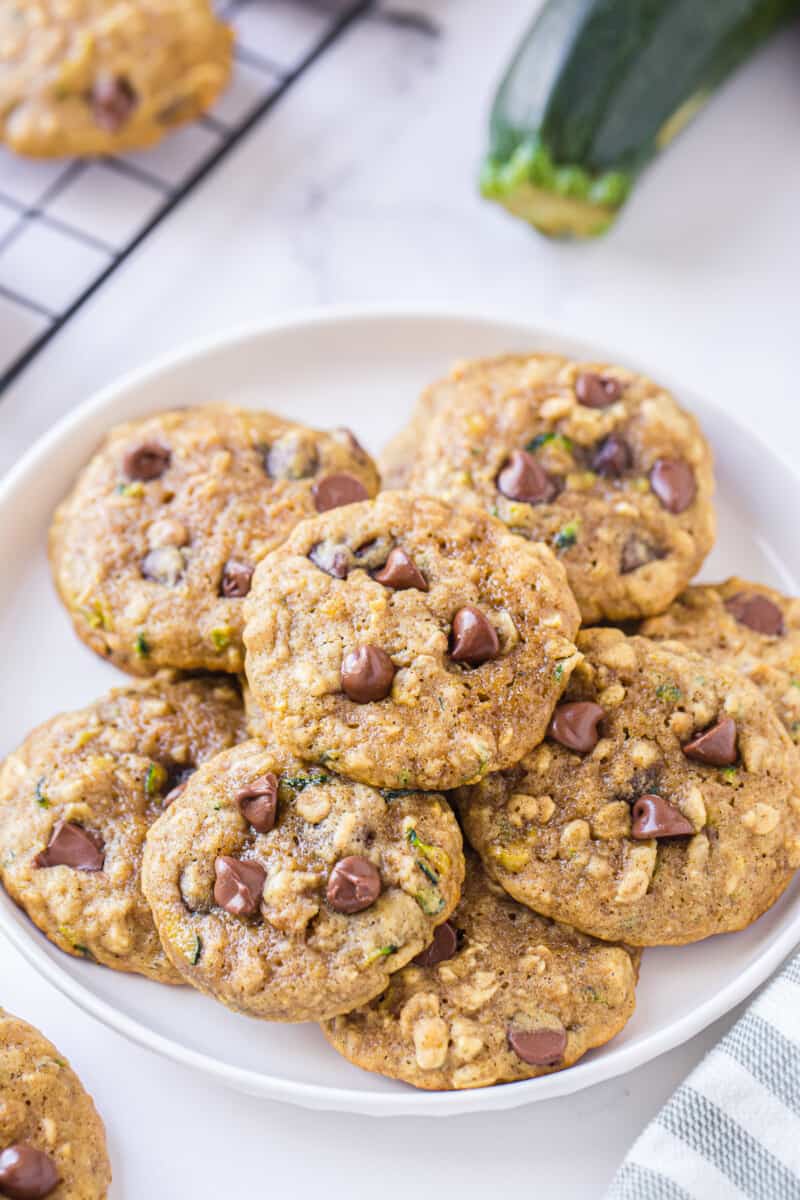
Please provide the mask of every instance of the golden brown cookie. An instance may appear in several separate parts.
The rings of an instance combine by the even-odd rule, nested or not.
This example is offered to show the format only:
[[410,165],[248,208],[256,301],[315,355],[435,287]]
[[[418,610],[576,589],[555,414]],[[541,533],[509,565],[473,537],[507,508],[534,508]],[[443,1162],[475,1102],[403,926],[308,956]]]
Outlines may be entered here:
[[562,560],[586,625],[602,619],[625,620],[662,612],[696,572],[714,542],[712,454],[695,419],[660,385],[623,367],[592,363],[574,363],[543,354],[484,360],[459,367],[437,387],[444,395],[427,405],[432,416],[419,443],[408,487],[455,501],[477,501],[518,534],[548,543]]
[[[451,406],[456,406],[472,392],[473,387],[481,388],[481,399],[502,398],[509,388],[513,388],[519,381],[519,356],[508,355],[491,360],[467,360],[455,364],[448,376],[438,380],[423,391],[417,400],[408,423],[387,442],[377,457],[384,488],[399,489],[407,488],[419,457],[425,458],[424,445],[429,424],[439,412]],[[553,378],[568,362],[564,357],[548,354],[538,354],[526,357],[528,372],[544,379]],[[486,369],[487,361],[491,361],[491,370]]]
[[464,874],[461,835],[451,809],[439,795],[385,793],[303,764],[254,740],[218,756],[193,775],[184,792],[150,830],[144,855],[143,886],[167,953],[186,981],[234,1009],[262,1019],[288,1021],[321,1020],[362,1004],[382,990],[389,976],[425,948],[457,903]]
[[689,587],[663,615],[650,619],[642,625],[640,633],[656,640],[677,640],[705,656],[733,667],[758,685],[770,700],[793,741],[800,746],[800,601],[769,587],[737,578],[732,578],[720,584]]
[[518,904],[486,876],[475,855],[467,853],[467,876],[461,901],[449,921],[438,929],[432,946],[391,978],[384,993],[367,1005],[323,1025],[324,1032],[335,1048],[356,1065],[428,1089],[462,1089],[531,1078],[571,1066],[591,1048],[604,1044],[622,1029],[634,1011],[637,955],[577,933]]
[[518,539],[480,509],[457,510],[442,501],[401,492],[383,492],[377,499],[307,520],[258,567],[245,608],[246,671],[255,704],[262,709],[273,735],[301,758],[332,766],[351,778],[380,787],[448,789],[510,765],[542,738],[551,712],[577,660],[573,641],[579,617],[562,569],[546,546]]
[[577,644],[584,655],[550,724],[547,740],[517,766],[457,794],[465,831],[492,875],[513,897],[542,913],[602,938],[638,945],[679,944],[746,927],[775,902],[800,864],[800,785],[795,748],[758,689],[729,666],[719,665],[675,643],[661,644],[606,628],[581,632]]
[[181,979],[165,957],[140,886],[141,858],[146,831],[198,765],[242,738],[244,716],[238,690],[226,677],[180,680],[167,674],[115,690],[82,710],[57,716],[35,730],[0,767],[0,880],[14,900],[58,948],[120,970],[136,972],[164,982],[179,983]]
[[64,1056],[32,1026],[0,1009],[0,1196],[25,1200],[105,1200],[112,1180],[104,1127],[91,1099]]
[[130,673],[148,675],[163,667],[236,672],[242,670],[242,599],[248,592],[254,567],[266,553],[280,543],[303,517],[374,494],[380,483],[371,459],[346,429],[320,433],[268,413],[221,406],[211,406],[157,414],[114,428],[81,474],[74,488],[56,512],[50,536],[50,555],[56,585],[80,637],[98,653]]
[[5,0],[0,6],[0,138],[16,153],[38,157],[95,156],[151,146],[172,129],[198,117],[209,108],[230,78],[233,32],[215,17],[210,0]]

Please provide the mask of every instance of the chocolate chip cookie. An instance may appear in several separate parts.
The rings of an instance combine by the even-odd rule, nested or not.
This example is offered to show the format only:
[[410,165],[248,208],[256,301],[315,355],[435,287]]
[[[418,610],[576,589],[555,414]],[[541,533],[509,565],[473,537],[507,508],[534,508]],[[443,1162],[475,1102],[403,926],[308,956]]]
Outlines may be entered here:
[[143,886],[167,953],[187,981],[233,1009],[262,1019],[286,1021],[323,1020],[368,1001],[385,987],[388,977],[427,947],[458,901],[464,870],[460,831],[451,810],[441,797],[407,792],[384,792],[342,779],[327,770],[308,767],[255,739],[222,754],[196,772],[182,795],[150,829],[144,855]]
[[94,156],[147,147],[159,141],[167,132],[199,116],[209,108],[230,78],[233,32],[215,17],[210,0],[9,0],[0,6],[0,44],[3,58],[0,73],[0,139],[18,153],[35,157]]
[[375,500],[306,521],[258,567],[245,607],[246,673],[257,705],[261,706],[275,736],[301,758],[334,767],[350,778],[381,787],[448,789],[512,764],[543,737],[551,711],[578,660],[573,643],[579,617],[562,569],[546,546],[513,537],[503,525],[477,508],[458,510],[438,499],[386,491]]
[[563,563],[586,625],[602,619],[626,620],[662,612],[697,571],[714,541],[712,455],[696,421],[660,385],[621,367],[526,356],[506,357],[459,367],[449,381],[439,386],[447,391],[420,442],[408,487],[450,499],[478,501],[516,533],[548,543]]
[[480,853],[491,875],[515,898],[542,913],[602,938],[640,945],[679,944],[746,927],[775,902],[800,864],[800,799],[795,748],[759,690],[730,667],[717,664],[675,643],[661,644],[606,628],[581,632],[577,644],[585,657],[574,672],[564,700],[555,710],[546,741],[514,768],[458,793],[465,833]]
[[732,666],[757,684],[770,700],[793,741],[800,746],[800,602],[764,585],[733,578],[720,584],[689,587],[674,603],[667,612],[644,623],[639,632],[655,640],[678,640],[703,655]]
[[301,518],[375,494],[380,481],[371,460],[347,430],[320,433],[264,412],[211,406],[157,414],[114,429],[79,477],[76,486],[57,511],[51,532],[50,551],[55,582],[79,635],[91,648],[131,674],[148,675],[163,667],[237,672],[242,669],[242,598],[248,593],[255,564],[281,541]]
[[385,489],[407,488],[426,438],[428,426],[437,413],[470,397],[474,400],[502,399],[509,389],[518,386],[521,360],[525,362],[527,384],[533,385],[534,381],[548,384],[569,360],[552,354],[533,354],[523,360],[513,355],[502,356],[491,360],[469,360],[456,363],[449,375],[435,382],[421,393],[412,412],[409,422],[391,438],[378,455],[378,463]]
[[104,1127],[91,1099],[64,1056],[32,1026],[0,1009],[0,1195],[15,1200],[105,1200],[112,1179]]
[[226,677],[180,680],[168,675],[117,689],[83,710],[55,717],[34,731],[0,768],[0,880],[14,900],[49,939],[66,952],[124,971],[133,971],[164,982],[180,983],[180,977],[164,954],[140,887],[140,866],[145,833],[152,822],[179,793],[192,771],[202,762],[238,741],[243,734],[243,711],[238,691]]
[[634,1011],[636,973],[631,954],[623,948],[602,943],[540,916],[514,901],[485,875],[473,854],[467,854],[467,876],[461,901],[449,921],[440,926],[430,947],[392,977],[384,993],[367,1005],[325,1024],[322,1028],[335,1048],[356,1065],[428,1089],[463,1089],[530,1078],[570,1067],[591,1048],[604,1044],[622,1029]]

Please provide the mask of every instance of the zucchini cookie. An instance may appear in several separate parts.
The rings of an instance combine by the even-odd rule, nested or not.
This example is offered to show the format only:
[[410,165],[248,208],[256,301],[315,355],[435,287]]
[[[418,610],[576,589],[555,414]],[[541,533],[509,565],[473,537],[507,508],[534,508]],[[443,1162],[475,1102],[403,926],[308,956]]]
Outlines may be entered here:
[[584,656],[572,677],[564,702],[556,708],[546,741],[515,768],[458,793],[465,834],[480,853],[490,874],[515,898],[542,913],[601,938],[639,945],[680,944],[747,927],[778,899],[800,862],[800,799],[795,748],[759,690],[730,667],[719,666],[675,643],[661,644],[606,628],[581,632],[577,643]]
[[407,488],[426,437],[428,425],[437,413],[470,398],[475,401],[480,394],[481,400],[502,399],[509,389],[519,385],[519,363],[524,360],[528,385],[533,387],[535,379],[548,384],[569,361],[559,356],[546,354],[534,354],[521,360],[519,356],[508,355],[489,360],[468,360],[455,364],[450,374],[426,388],[418,398],[409,421],[383,448],[378,457],[378,463],[385,489]]
[[519,356],[474,363],[457,369],[446,388],[449,393],[426,428],[408,484],[412,489],[452,500],[479,502],[520,535],[549,543],[562,561],[585,623],[638,618],[663,611],[698,570],[714,541],[712,454],[694,417],[682,410],[670,394],[651,380],[618,366]]
[[114,428],[79,478],[72,492],[57,510],[49,539],[54,580],[81,640],[131,674],[148,675],[163,667],[235,672],[242,670],[242,597],[247,594],[256,562],[282,541],[302,517],[375,494],[380,482],[372,461],[347,430],[320,433],[265,412],[213,406],[158,414]]
[[285,1021],[322,1020],[362,1004],[383,990],[390,975],[427,947],[458,901],[464,873],[461,835],[453,813],[441,796],[383,792],[304,765],[255,739],[222,754],[196,772],[182,795],[151,828],[144,853],[143,886],[167,953],[187,982],[233,1009],[262,1019]]
[[732,577],[721,584],[689,587],[674,603],[667,612],[644,623],[640,633],[656,640],[677,640],[703,655],[731,666],[757,684],[770,700],[793,741],[800,746],[800,600],[785,596],[773,588]]
[[573,642],[579,617],[562,568],[545,546],[516,538],[499,522],[478,509],[456,509],[438,499],[386,491],[375,500],[304,522],[258,568],[245,607],[246,672],[256,706],[260,705],[275,736],[302,759],[333,766],[348,777],[380,787],[437,790],[453,788],[514,763],[544,736],[550,714],[578,659]]
[[0,4],[0,44],[3,50],[0,71],[0,137],[14,152],[35,157],[97,156],[146,147],[158,142],[167,132],[199,116],[210,107],[230,78],[233,32],[215,17],[210,0],[26,0],[13,2]]
[[462,899],[449,921],[440,927],[430,948],[392,977],[384,993],[369,1004],[323,1025],[324,1032],[335,1048],[356,1065],[428,1089],[463,1089],[527,1079],[571,1066],[591,1048],[604,1044],[622,1029],[634,1011],[636,972],[630,952],[588,937],[538,915],[514,901],[485,875],[475,857],[467,852],[467,876]]
[[0,1009],[0,1195],[15,1200],[105,1200],[112,1179],[104,1127],[91,1099],[63,1055],[32,1026]]
[[0,768],[0,882],[36,925],[58,948],[119,970],[135,972],[163,982],[182,982],[163,951],[139,883],[141,858],[147,828],[178,793],[195,767],[243,737],[243,710],[237,690],[226,677],[180,680],[166,675],[118,689],[80,711],[57,716],[36,729]]

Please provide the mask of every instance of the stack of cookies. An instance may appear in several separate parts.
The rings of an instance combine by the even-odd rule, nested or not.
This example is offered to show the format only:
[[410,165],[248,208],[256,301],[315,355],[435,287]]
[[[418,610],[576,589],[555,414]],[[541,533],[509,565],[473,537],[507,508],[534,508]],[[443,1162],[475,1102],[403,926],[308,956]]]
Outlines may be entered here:
[[55,584],[83,642],[128,673],[139,677],[80,712],[59,716],[31,734],[0,771],[0,877],[9,894],[62,950],[165,983],[187,983],[235,1010],[268,1021],[319,1021],[332,1046],[358,1065],[430,1090],[479,1087],[563,1069],[620,1031],[633,1013],[642,947],[681,944],[746,927],[776,901],[800,864],[800,603],[746,580],[687,588],[715,540],[712,455],[697,423],[662,387],[623,368],[541,354],[467,363],[424,393],[408,427],[387,447],[379,470],[350,431],[317,432],[267,413],[212,406],[153,415],[113,430],[54,517],[50,548]]

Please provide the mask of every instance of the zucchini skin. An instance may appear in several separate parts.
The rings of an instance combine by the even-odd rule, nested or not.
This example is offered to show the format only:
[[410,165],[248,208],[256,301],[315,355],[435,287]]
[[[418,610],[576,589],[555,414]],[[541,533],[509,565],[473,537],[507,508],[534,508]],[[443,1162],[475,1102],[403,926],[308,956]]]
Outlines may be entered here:
[[800,12],[800,0],[549,0],[528,30],[497,91],[490,116],[490,148],[481,176],[481,191],[550,236],[590,237],[607,229],[628,196],[639,172],[695,115],[720,83],[781,25]]

